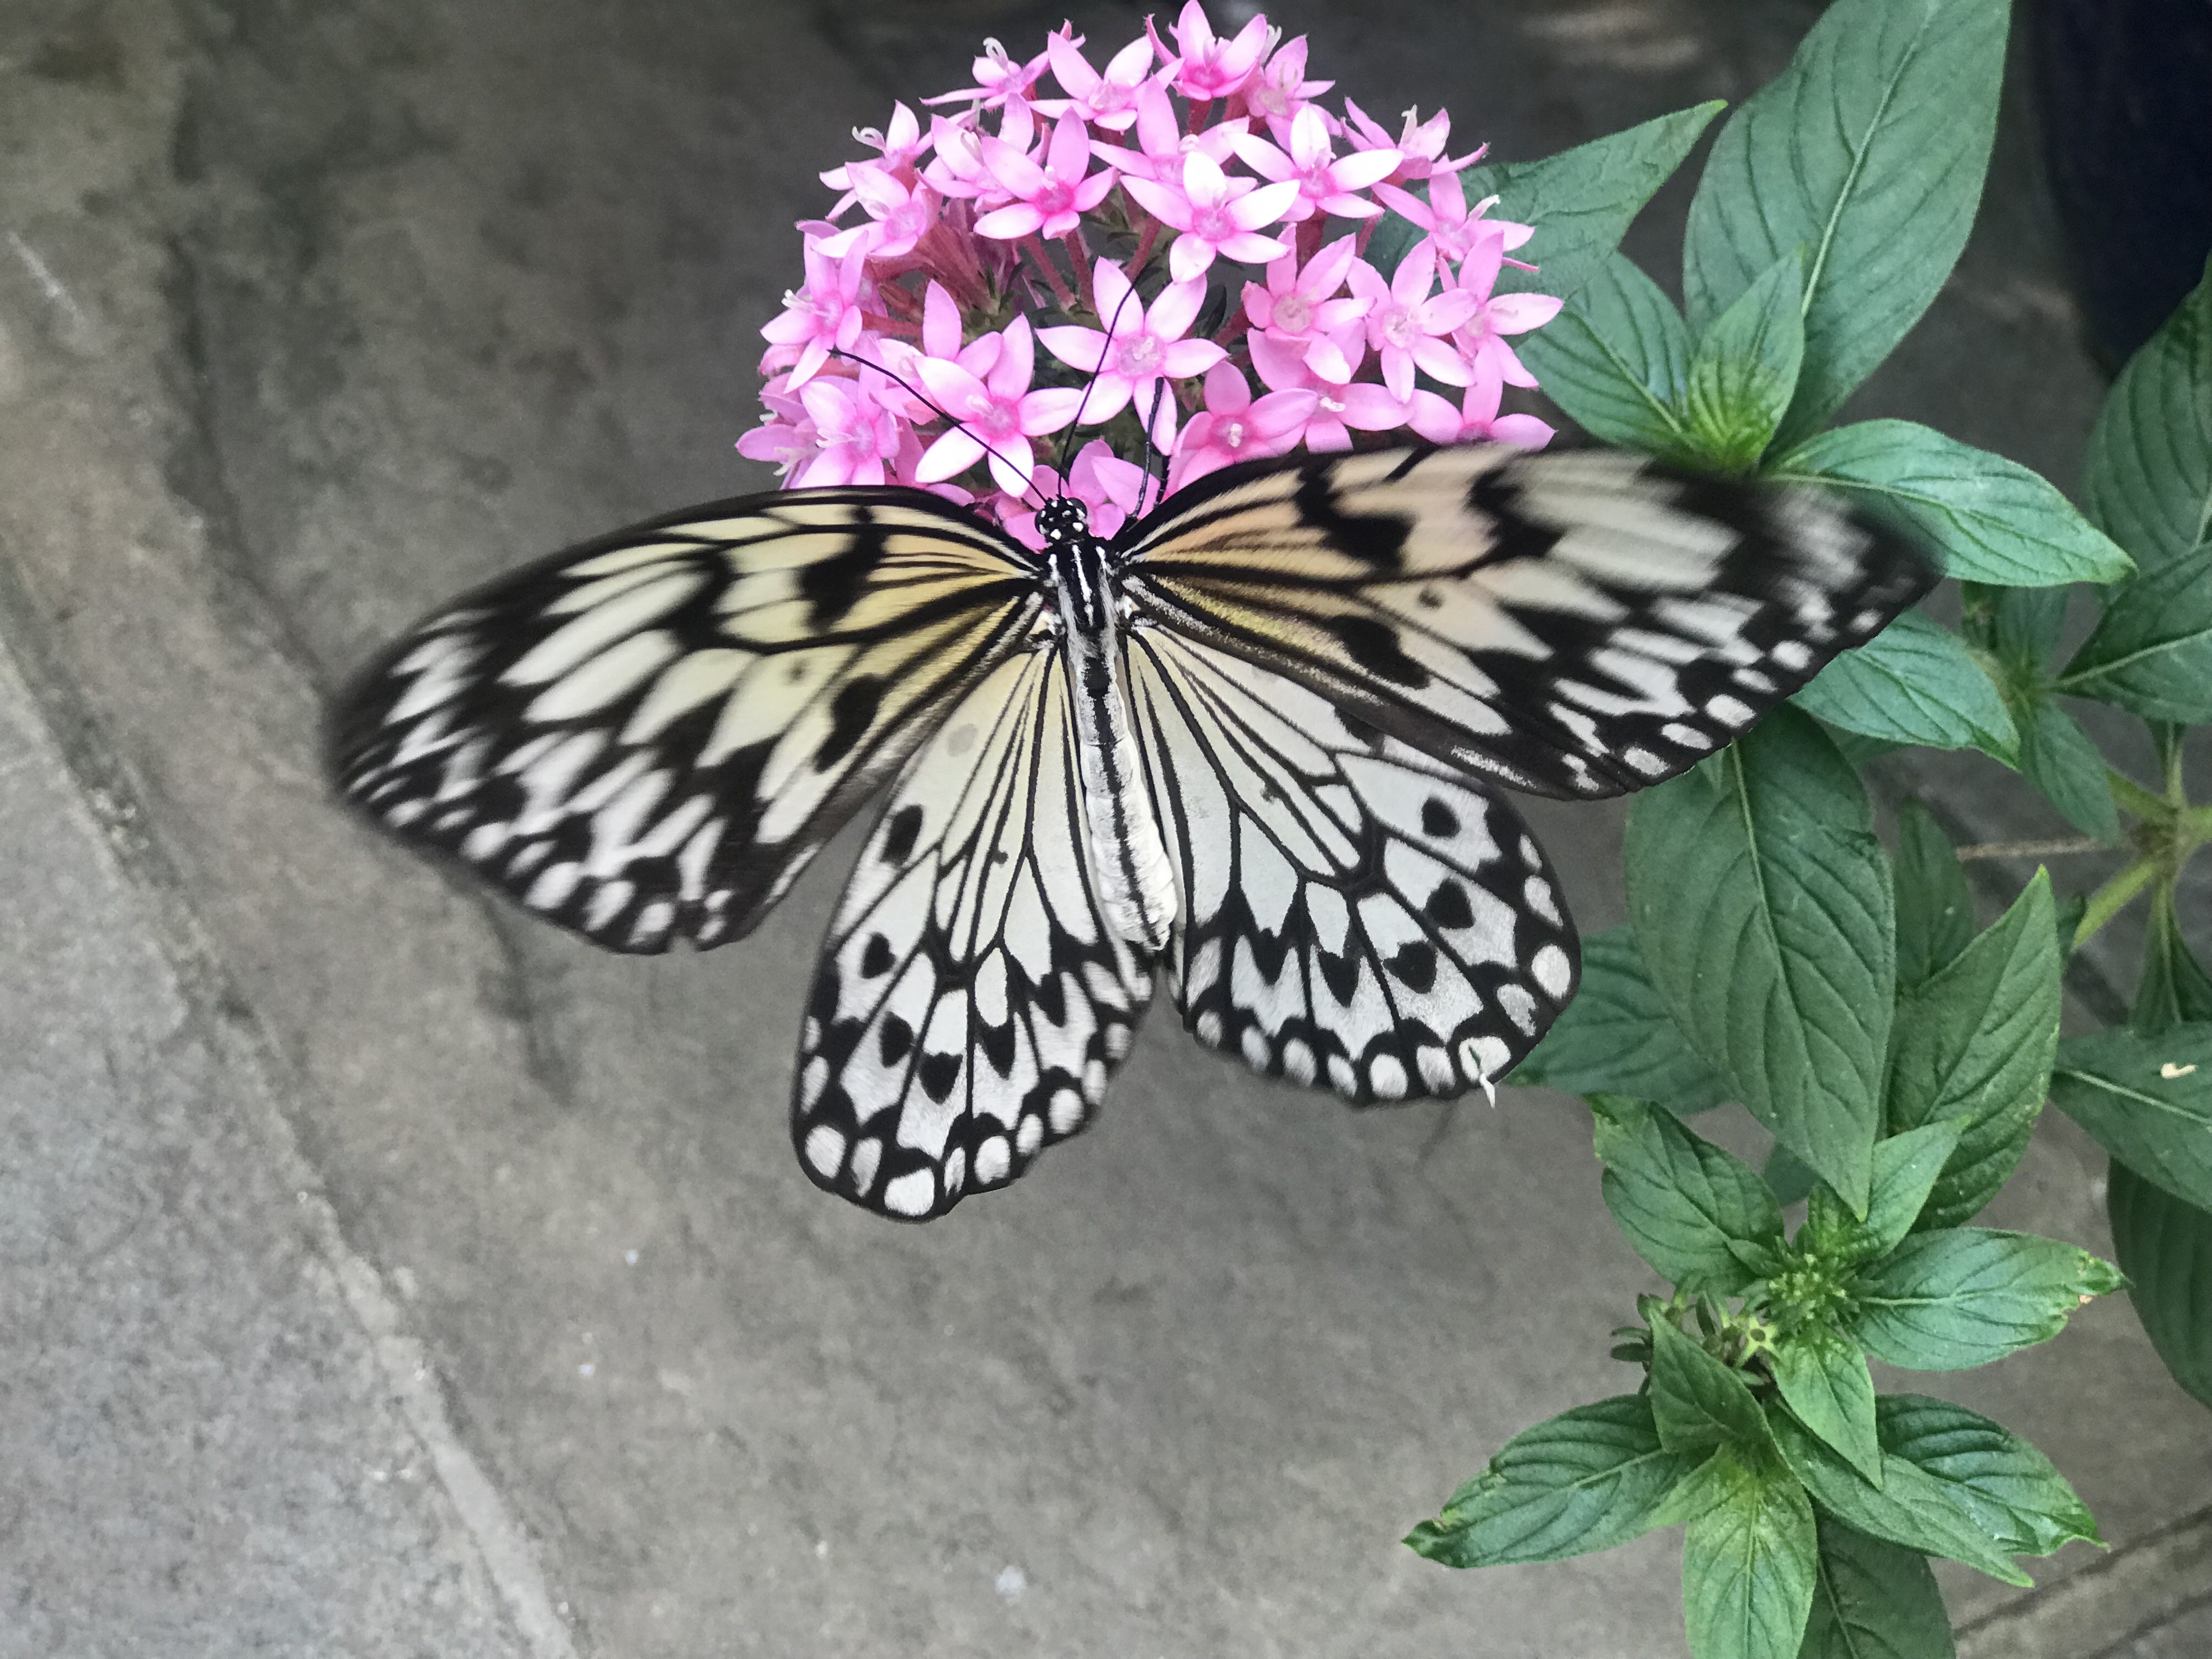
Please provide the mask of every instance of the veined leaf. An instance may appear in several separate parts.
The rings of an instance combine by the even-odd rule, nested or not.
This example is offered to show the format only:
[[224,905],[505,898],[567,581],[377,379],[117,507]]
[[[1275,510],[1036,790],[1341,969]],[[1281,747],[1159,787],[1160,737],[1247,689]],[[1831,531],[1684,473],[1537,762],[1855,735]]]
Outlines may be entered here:
[[2039,1450],[2001,1425],[1963,1407],[1923,1395],[1885,1395],[1877,1402],[1876,1417],[1881,1443],[1891,1456],[1905,1460],[1946,1486],[1950,1497],[1984,1532],[2010,1554],[2046,1555],[2075,1540],[2101,1543],[2094,1518],[2072,1487]]
[[2091,438],[2085,471],[2084,495],[2098,524],[2148,572],[2185,556],[2212,535],[2212,273],[2207,276],[2124,368],[2108,395]]
[[1886,1112],[1893,1133],[1962,1117],[1966,1121],[1917,1224],[1923,1230],[1956,1227],[1977,1214],[2008,1177],[2023,1153],[2048,1091],[2063,994],[2048,872],[2040,871],[2005,915],[1926,982],[1900,993],[1892,1042]]
[[2028,710],[2014,709],[2020,741],[2020,769],[2070,823],[2087,834],[2103,841],[2118,840],[2119,819],[2106,781],[2104,757],[2071,716],[2048,697],[2039,696]]
[[1917,800],[1907,800],[1899,811],[1899,850],[1894,872],[1899,985],[1907,989],[1926,981],[1963,952],[1974,938],[1974,907],[1971,889],[1952,843],[1924,805]]
[[1510,1081],[1583,1095],[1610,1091],[1656,1102],[1678,1113],[1693,1113],[1722,1104],[1729,1098],[1729,1085],[1691,1049],[1649,979],[1630,929],[1624,927],[1584,939],[1580,987],[1574,999],[1540,1042],[1511,1073]]
[[1799,1659],[1956,1659],[1948,1617],[1925,1555],[1864,1534],[1829,1515],[1818,1516],[1820,1569],[1812,1609]]
[[2212,1407],[2212,1212],[2189,1204],[2114,1160],[2110,1166],[2107,1207],[2118,1264],[2130,1278],[2130,1292],[2139,1317],[2160,1358],[2179,1384],[2206,1406]]
[[1660,1502],[1693,1468],[1696,1459],[1661,1447],[1648,1397],[1626,1395],[1577,1407],[1520,1433],[1501,1448],[1485,1471],[1455,1492],[1437,1520],[1420,1523],[1404,1540],[1420,1555],[1449,1566],[1469,1567],[1556,1560],[1622,1544],[1648,1530]]
[[1857,1344],[1829,1328],[1816,1325],[1779,1340],[1769,1364],[1780,1395],[1799,1420],[1867,1480],[1879,1487],[1883,1479],[1881,1448],[1876,1434],[1875,1395],[1866,1358]]
[[1682,1574],[1685,1625],[1691,1650],[1700,1659],[1763,1659],[1796,1652],[1807,1624],[1817,1570],[1818,1547],[1814,1511],[1802,1486],[1771,1449],[1763,1444],[1747,1448],[1727,1445],[1715,1453],[1702,1473],[1716,1499],[1686,1525]]
[[2189,724],[2212,721],[2212,540],[2118,587],[2110,597],[2100,623],[2053,685],[2059,691],[2112,703],[2148,720]]
[[1729,1442],[1753,1443],[1764,1441],[1765,1431],[1759,1404],[1741,1375],[1710,1353],[1666,1318],[1652,1322],[1653,1354],[1650,1372],[1650,1395],[1656,1427],[1662,1444],[1672,1450],[1694,1454]]
[[1851,1217],[1825,1184],[1814,1190],[1800,1242],[1831,1264],[1854,1265],[1888,1253],[1913,1228],[1938,1177],[1957,1145],[1963,1123],[1954,1119],[1929,1123],[1881,1139],[1875,1144],[1868,1212],[1863,1220]]
[[1603,1199],[1636,1251],[1668,1281],[1687,1289],[1732,1295],[1760,1275],[1746,1258],[1783,1243],[1783,1216],[1772,1195],[1757,1173],[1723,1149],[1705,1141],[1660,1109],[1622,1096],[1594,1096],[1596,1152],[1605,1165]]
[[1804,351],[1802,249],[1785,253],[1711,324],[1698,342],[1690,368],[1683,404],[1698,453],[1715,465],[1729,470],[1747,470],[1762,456],[1787,411],[1798,380]]
[[2132,572],[2126,553],[2082,517],[2054,486],[2029,469],[1913,422],[1883,418],[1818,433],[1777,460],[1767,471],[1770,477],[1822,482],[1909,520],[1939,550],[1948,573],[1956,578],[2013,586],[2039,586],[2079,580],[2116,580]]
[[1875,1357],[1908,1370],[1958,1370],[1982,1364],[2055,1336],[2081,1303],[2119,1287],[2118,1271],[2089,1253],[2060,1241],[1993,1230],[1962,1228],[1913,1234],[1892,1255],[1869,1265],[1861,1275],[1849,1329]]
[[1832,726],[1894,742],[1947,749],[1977,748],[2010,766],[2018,763],[2018,736],[1999,690],[1956,635],[1916,611],[1905,611],[1873,640],[1836,658],[1792,699],[1796,706]]
[[2212,977],[2197,959],[2181,933],[2171,885],[2162,886],[2154,894],[2142,975],[2129,1020],[2130,1030],[2152,1035],[2185,1022],[2212,1022]]
[[1702,330],[1788,251],[1802,244],[1812,250],[1805,283],[1805,367],[1784,432],[1799,438],[1816,429],[1902,338],[1938,292],[1964,245],[1978,200],[1995,126],[2008,9],[2002,0],[1838,0],[1809,31],[1786,71],[1734,112],[1717,137],[1690,211],[1685,252],[1685,288],[1692,327]]
[[2116,1158],[2182,1200],[2202,1207],[2212,1206],[2212,1023],[2178,1024],[2154,1035],[2114,1029],[2062,1042],[2051,1086],[2051,1099]]
[[2025,1587],[2033,1582],[1959,1504],[1948,1486],[1907,1460],[1885,1452],[1883,1484],[1877,1489],[1775,1401],[1766,1410],[1773,1442],[1820,1509],[1874,1536],[1915,1551],[1957,1560],[2001,1581]]
[[1651,980],[1692,1047],[1733,1082],[1737,1099],[1858,1210],[1865,1202],[1893,1001],[1894,938],[1890,877],[1859,780],[1809,719],[1784,709],[1691,773],[1639,795],[1631,811],[1626,857],[1631,915]]
[[1633,262],[1616,252],[1606,262],[1550,324],[1518,339],[1516,350],[1555,404],[1590,434],[1606,442],[1650,453],[1681,455],[1693,449],[1681,412],[1693,343],[1671,300]]

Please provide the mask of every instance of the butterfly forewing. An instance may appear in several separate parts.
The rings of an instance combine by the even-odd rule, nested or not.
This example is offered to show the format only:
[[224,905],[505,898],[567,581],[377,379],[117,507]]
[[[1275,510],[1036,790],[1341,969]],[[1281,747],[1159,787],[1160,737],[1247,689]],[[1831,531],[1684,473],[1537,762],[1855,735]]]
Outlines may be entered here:
[[1064,657],[1049,647],[1001,664],[963,700],[908,765],[854,872],[824,946],[801,1042],[792,1127],[802,1163],[817,1183],[892,1217],[923,1220],[951,1208],[964,1194],[1006,1184],[1024,1172],[1041,1147],[1085,1127],[1152,992],[1149,967],[1103,920],[1075,761],[1076,732]]
[[1934,573],[1913,547],[1820,492],[1705,477],[1623,453],[1480,447],[1395,450],[1230,468],[1179,494],[1134,530],[1121,551],[1127,593],[1157,623],[1288,674],[1433,757],[1534,793],[1569,797],[1610,796],[1671,777],[1734,738],[1842,650],[1869,639],[1929,586]]
[[1223,651],[1158,629],[1139,629],[1129,637],[1130,686],[1147,769],[1180,880],[1184,910],[1168,967],[1186,1023],[1204,1042],[1239,1053],[1258,1070],[1328,1085],[1356,1101],[1454,1095],[1500,1077],[1528,1050],[1574,990],[1577,942],[1555,879],[1514,812],[1487,790],[1332,708],[1315,692]]
[[333,765],[343,791],[398,833],[454,853],[540,914],[615,950],[658,952],[679,939],[707,947],[743,935],[850,812],[972,684],[1022,642],[1038,603],[1024,550],[968,514],[915,490],[853,489],[769,495],[719,503],[635,527],[518,572],[432,616],[372,667],[338,706],[332,729]]

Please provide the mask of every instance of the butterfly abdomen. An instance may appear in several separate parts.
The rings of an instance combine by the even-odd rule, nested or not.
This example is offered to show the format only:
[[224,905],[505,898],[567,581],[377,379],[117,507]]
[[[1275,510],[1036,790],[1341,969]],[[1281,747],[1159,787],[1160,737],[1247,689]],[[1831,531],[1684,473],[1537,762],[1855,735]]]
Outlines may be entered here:
[[1156,953],[1166,947],[1177,909],[1175,880],[1154,805],[1143,779],[1119,673],[1121,649],[1115,598],[1106,568],[1104,544],[1079,533],[1050,545],[1046,568],[1060,622],[1060,649],[1066,653],[1073,687],[1084,807],[1106,917],[1121,939]]

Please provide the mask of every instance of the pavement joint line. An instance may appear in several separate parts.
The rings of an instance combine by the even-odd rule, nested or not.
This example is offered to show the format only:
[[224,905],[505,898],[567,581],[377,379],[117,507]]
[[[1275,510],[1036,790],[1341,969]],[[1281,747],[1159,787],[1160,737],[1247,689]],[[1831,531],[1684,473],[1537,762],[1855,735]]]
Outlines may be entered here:
[[91,705],[48,648],[40,611],[5,545],[0,545],[0,645],[19,672],[44,726],[127,884],[148,908],[150,931],[194,1019],[213,1046],[257,1085],[252,1109],[265,1147],[283,1183],[295,1191],[299,1217],[314,1250],[332,1275],[349,1313],[366,1336],[389,1389],[534,1659],[578,1659],[574,1643],[527,1534],[482,1465],[462,1440],[447,1409],[441,1378],[375,1267],[349,1244],[319,1173],[307,1157],[283,1099],[305,1087],[246,1003],[187,896],[181,874],[153,832],[143,792]]
[[[2117,1659],[2131,1643],[2212,1601],[2212,1506],[2172,1522],[2059,1581],[2021,1596],[1960,1627],[1956,1637],[1958,1659]],[[2145,1610],[2131,1621],[2115,1612],[2132,1606]]]

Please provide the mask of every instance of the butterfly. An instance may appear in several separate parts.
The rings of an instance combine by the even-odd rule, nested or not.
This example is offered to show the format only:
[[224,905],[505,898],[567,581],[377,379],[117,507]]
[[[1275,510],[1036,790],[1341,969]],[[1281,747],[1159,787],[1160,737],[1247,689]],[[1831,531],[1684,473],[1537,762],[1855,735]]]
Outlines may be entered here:
[[830,927],[803,1020],[791,1121],[800,1165],[817,1184],[888,1217],[921,1220],[1014,1179],[1095,1115],[1158,980],[1195,1037],[1259,1069],[1366,1103],[1487,1091],[1532,1047],[1576,990],[1579,951],[1557,876],[1498,788],[1569,799],[1606,798],[1668,779],[1717,750],[1927,590],[1935,572],[1909,541],[1820,491],[1703,476],[1624,453],[1475,444],[1246,462],[1194,481],[1109,541],[1091,535],[1082,502],[1062,496],[1038,511],[1042,554],[945,499],[908,487],[794,489],[657,517],[507,575],[425,619],[370,665],[333,710],[330,762],[342,793],[402,838],[451,854],[538,915],[619,952],[720,945],[747,933],[865,798],[890,789]]

